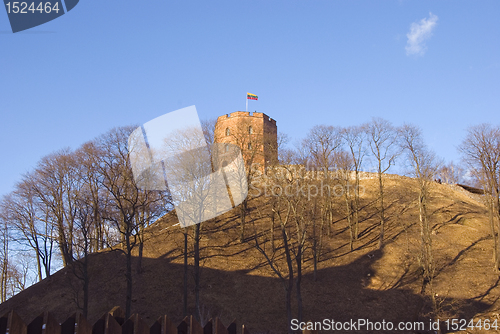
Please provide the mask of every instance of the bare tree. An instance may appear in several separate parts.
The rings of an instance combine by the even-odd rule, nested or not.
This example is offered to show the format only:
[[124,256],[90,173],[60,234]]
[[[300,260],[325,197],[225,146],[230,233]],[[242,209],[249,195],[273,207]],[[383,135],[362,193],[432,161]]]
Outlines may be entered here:
[[192,229],[193,233],[194,263],[193,273],[195,284],[195,306],[198,320],[202,318],[202,314],[200,298],[200,284],[201,276],[200,259],[201,222],[214,218],[219,214],[231,209],[231,203],[222,204],[223,200],[219,196],[221,191],[227,191],[227,184],[222,173],[214,173],[224,163],[218,159],[227,152],[222,153],[220,145],[211,143],[207,148],[207,141],[211,141],[212,128],[205,124],[205,133],[199,133],[199,129],[195,128],[181,129],[177,130],[174,135],[165,138],[163,150],[167,152],[184,152],[180,154],[169,154],[170,158],[165,163],[165,168],[168,180],[168,184],[181,226],[185,228],[184,239],[184,311],[187,312],[187,282],[188,226],[194,225]]
[[8,225],[6,221],[0,217],[0,221],[2,224],[0,232],[1,245],[0,254],[0,263],[1,269],[0,276],[1,274],[0,281],[0,301],[3,302],[7,300],[8,291],[9,271],[9,240]]
[[45,277],[50,277],[52,259],[54,242],[55,238],[53,225],[51,223],[51,210],[39,201],[33,186],[36,181],[32,174],[26,174],[21,182],[17,184],[14,191],[5,197],[0,204],[2,217],[12,227],[14,240],[21,243],[25,242],[34,252],[37,265],[37,274],[40,281]]
[[[321,125],[317,125],[311,129],[302,143],[302,159],[307,157],[306,171],[310,173],[312,178],[322,179],[323,183],[322,186],[333,187],[333,180],[330,173],[334,165],[334,160],[335,152],[341,148],[342,142],[342,132],[340,128],[331,126]],[[323,202],[321,205],[322,217],[322,225],[319,231],[323,231],[323,224],[326,224],[328,236],[330,236],[333,222],[334,209],[333,208],[333,198],[330,196],[322,196]],[[311,164],[313,170],[310,170]]]
[[[72,160],[74,172],[70,175],[73,177],[72,184],[72,189],[74,205],[75,209],[73,213],[73,239],[71,268],[75,276],[81,283],[81,287],[77,287],[75,293],[75,300],[77,305],[86,317],[88,311],[89,289],[90,280],[89,269],[89,256],[91,252],[96,251],[103,248],[104,242],[104,236],[102,232],[105,229],[102,215],[104,211],[104,193],[100,188],[101,176],[97,167],[97,163],[101,157],[97,155],[97,150],[94,143],[90,142],[85,144],[72,154]],[[80,299],[80,291],[84,293]]]
[[7,224],[5,224],[1,236],[3,238],[3,248],[0,254],[1,258],[0,259],[2,268],[0,280],[1,284],[0,289],[0,301],[4,303],[7,299],[24,290],[29,286],[35,283],[30,277],[30,270],[32,262],[32,259],[26,257],[22,250],[12,253],[18,253],[13,255],[9,255],[9,249],[8,242],[10,237],[6,228]]
[[342,190],[342,195],[344,199],[345,205],[345,212],[348,225],[350,233],[350,250],[352,251],[354,248],[354,240],[356,239],[357,229],[356,223],[354,215],[355,209],[355,192],[356,191],[352,192],[351,173],[354,168],[354,162],[351,155],[344,151],[336,152],[334,160],[337,172],[337,176],[340,182]]
[[397,148],[397,141],[396,130],[391,123],[383,119],[375,118],[369,123],[363,126],[364,127],[372,154],[375,159],[379,186],[379,193],[378,197],[379,201],[380,230],[378,247],[382,248],[384,241],[385,228],[386,223],[384,197],[384,189],[383,174],[387,172],[394,164],[397,156],[400,153]]
[[495,269],[500,270],[500,239],[497,232],[500,231],[500,201],[499,197],[500,182],[499,178],[500,164],[500,128],[487,124],[481,124],[481,125],[469,127],[467,136],[460,147],[460,150],[466,163],[482,185],[487,199],[490,225],[492,237],[494,241],[494,255],[493,257]]
[[428,288],[430,288],[430,295],[433,302],[433,309],[436,310],[435,296],[432,289],[432,284],[435,268],[433,257],[432,248],[431,229],[429,220],[430,216],[428,209],[430,198],[430,187],[434,177],[438,168],[434,154],[427,149],[423,142],[421,132],[418,128],[410,125],[405,125],[400,129],[401,145],[406,151],[413,167],[415,176],[417,180],[419,188],[418,207],[419,205],[419,219],[421,242],[420,264],[423,270],[423,279],[421,293],[425,294]]
[[70,264],[73,258],[73,240],[75,213],[76,208],[74,187],[78,181],[76,176],[77,168],[73,161],[73,156],[69,150],[62,150],[62,151],[46,156],[40,161],[33,175],[36,181],[31,184],[40,202],[50,210],[49,221],[46,222],[54,225],[57,232],[57,240],[64,266]]
[[31,271],[33,260],[32,262],[32,257],[27,254],[20,251],[13,257],[15,261],[10,261],[8,268],[8,297],[12,296],[24,290],[30,286],[35,283],[31,275],[32,271]]
[[[118,242],[127,259],[127,293],[126,312],[130,313],[132,285],[131,266],[131,253],[134,246],[139,245],[139,255],[137,263],[137,273],[141,272],[142,249],[145,228],[167,211],[168,195],[157,191],[141,190],[135,184],[130,166],[127,139],[133,127],[115,129],[95,140],[85,144],[76,152],[63,150],[42,158],[34,172],[25,175],[14,191],[0,202],[0,216],[11,228],[16,241],[27,243],[35,252],[38,278],[50,277],[53,249],[55,242],[59,247],[64,267],[76,262],[72,269],[83,284],[83,302],[82,310],[87,311],[88,297],[88,269],[87,258],[90,253],[102,249],[106,246],[114,247]],[[23,286],[23,272],[18,272],[17,286]],[[111,238],[109,231],[121,233],[121,240]],[[4,266],[4,272],[18,270],[15,266],[10,266]]]
[[315,167],[326,173],[326,177],[328,177],[328,172],[333,165],[334,152],[341,147],[342,142],[341,129],[332,126],[318,125],[312,128],[303,142],[303,146],[308,150],[310,158]]
[[[311,245],[312,254],[313,260],[313,278],[315,282],[317,280],[318,264],[320,260],[321,250],[322,250],[323,232],[322,227],[323,229],[324,224],[322,223],[318,226],[318,216],[319,208],[322,202],[325,201],[321,198],[325,195],[323,193],[319,196],[315,196],[312,200],[313,202],[310,208],[312,212],[311,213],[312,218],[311,221],[311,227],[312,231],[309,233],[308,238]],[[322,218],[321,222],[325,222]]]
[[210,152],[215,140],[215,129],[217,121],[217,119],[209,119],[201,121],[201,124],[202,128],[204,137]]
[[188,227],[187,227],[183,229],[184,240],[183,257],[184,261],[183,284],[183,311],[184,316],[188,316]]
[[359,222],[360,192],[359,194],[360,186],[360,178],[359,176],[361,169],[363,159],[366,153],[365,142],[366,144],[366,133],[362,126],[354,126],[343,129],[342,134],[343,140],[350,154],[352,164],[352,168],[354,172],[354,187],[353,216],[353,234],[354,240],[358,240],[359,227],[358,229]]
[[[288,230],[291,223],[291,217],[292,213],[291,202],[286,200],[283,196],[272,196],[270,200],[272,211],[272,219],[279,224],[280,232],[280,246],[269,249],[267,245],[267,240],[260,241],[259,231],[255,231],[254,239],[257,250],[263,255],[271,269],[279,278],[283,285],[285,292],[285,302],[288,325],[288,333],[292,333],[290,325],[292,318],[292,296],[294,281],[294,274],[292,254],[290,247],[290,236]],[[278,257],[281,250],[284,254],[286,263],[286,269],[282,269],[280,263],[283,260]],[[277,179],[272,177],[270,185],[277,185],[276,181],[284,182],[286,179],[275,180]]]
[[78,209],[76,213],[75,232],[75,250],[74,255],[75,257],[71,265],[74,275],[82,282],[83,300],[80,304],[79,291],[76,292],[76,303],[86,317],[88,313],[89,289],[90,280],[89,269],[89,256],[92,242],[91,237],[92,233],[92,229],[95,225],[94,218],[94,208],[92,205],[92,200],[84,195],[82,193],[79,198]]
[[439,181],[441,181],[445,183],[452,184],[462,183],[465,174],[465,170],[452,162],[449,162],[451,163],[441,166],[440,168],[437,172],[437,176]]
[[110,198],[110,194],[101,185],[103,182],[103,175],[100,173],[102,160],[101,154],[104,152],[99,149],[97,141],[91,141],[82,145],[74,154],[74,159],[78,169],[77,177],[80,183],[80,187],[77,198],[80,205],[83,200],[84,205],[92,207],[92,217],[88,218],[92,221],[92,226],[89,227],[90,233],[90,252],[96,252],[103,249],[106,245],[114,243],[107,237],[108,223],[103,217],[105,205]]
[[132,293],[132,251],[134,247],[138,245],[139,237],[137,232],[139,227],[136,215],[143,211],[152,203],[158,201],[158,196],[152,191],[139,189],[134,180],[129,157],[130,153],[127,147],[128,139],[135,127],[121,127],[112,130],[96,140],[96,152],[101,158],[97,166],[99,175],[100,186],[110,195],[103,207],[102,218],[113,223],[115,229],[119,232],[121,237],[120,250],[124,252],[126,257],[126,280],[127,284],[126,293],[126,317],[129,317],[131,313]]
[[[285,303],[288,322],[292,321],[292,293],[295,286],[297,305],[297,319],[301,320],[303,316],[303,308],[301,287],[304,257],[306,247],[306,243],[316,211],[310,202],[311,198],[318,195],[318,185],[312,180],[306,177],[288,161],[280,166],[276,166],[270,169],[263,181],[263,185],[271,190],[265,192],[269,198],[265,200],[269,205],[271,210],[270,217],[273,224],[277,223],[280,237],[270,239],[268,231],[260,231],[256,229],[254,239],[256,248],[264,257],[271,269],[278,277],[282,283],[285,291]],[[305,192],[290,193],[290,189],[305,189],[309,190]],[[272,227],[270,235],[274,235],[274,227]],[[289,332],[292,332],[289,325]],[[311,188],[316,189],[311,192]],[[262,211],[258,209],[261,215]]]

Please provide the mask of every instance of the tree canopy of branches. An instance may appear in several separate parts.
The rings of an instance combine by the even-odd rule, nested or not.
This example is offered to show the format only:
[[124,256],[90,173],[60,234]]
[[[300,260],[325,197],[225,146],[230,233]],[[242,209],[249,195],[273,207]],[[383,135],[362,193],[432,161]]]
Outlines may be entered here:
[[168,198],[167,194],[154,191],[139,189],[134,182],[127,147],[127,139],[133,129],[132,127],[115,128],[103,136],[82,145],[76,152],[65,149],[42,158],[35,170],[26,174],[16,186],[13,192],[3,198],[0,204],[0,218],[11,231],[12,239],[31,248],[36,259],[38,279],[50,278],[53,261],[54,245],[58,247],[63,266],[71,267],[76,276],[82,281],[83,298],[82,303],[76,302],[85,314],[88,306],[88,285],[89,281],[87,256],[91,253],[107,247],[116,248],[124,252],[127,258],[126,278],[127,282],[126,305],[126,313],[130,315],[132,286],[132,269],[131,264],[132,248],[139,246],[138,272],[140,272],[144,228],[166,212]]

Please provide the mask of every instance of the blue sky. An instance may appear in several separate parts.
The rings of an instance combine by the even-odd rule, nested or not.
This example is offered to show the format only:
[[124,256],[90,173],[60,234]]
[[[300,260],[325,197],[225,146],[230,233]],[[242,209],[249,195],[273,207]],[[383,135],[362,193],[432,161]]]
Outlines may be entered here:
[[[0,140],[2,152],[0,195],[9,192],[22,174],[32,169],[41,157],[64,147],[74,148],[116,126],[144,123],[165,113],[195,104],[201,119],[205,119],[244,109],[246,91],[258,95],[260,101],[249,101],[249,110],[263,112],[277,120],[279,130],[298,140],[315,124],[327,124],[343,126],[361,124],[374,116],[386,118],[397,125],[408,122],[422,127],[427,144],[447,161],[460,159],[457,150],[468,126],[484,122],[500,124],[500,2],[496,1],[278,1],[197,1],[159,0],[137,1],[81,1],[72,11],[53,21],[27,31],[12,34],[5,11],[0,9]],[[415,28],[412,41],[423,37],[422,43],[408,45],[412,24]]]

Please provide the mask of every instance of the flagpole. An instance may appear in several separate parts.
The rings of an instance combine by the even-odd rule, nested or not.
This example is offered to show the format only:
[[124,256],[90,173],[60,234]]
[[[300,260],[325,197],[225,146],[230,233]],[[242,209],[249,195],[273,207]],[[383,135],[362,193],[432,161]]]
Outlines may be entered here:
[[246,96],[246,112],[248,112],[248,93]]

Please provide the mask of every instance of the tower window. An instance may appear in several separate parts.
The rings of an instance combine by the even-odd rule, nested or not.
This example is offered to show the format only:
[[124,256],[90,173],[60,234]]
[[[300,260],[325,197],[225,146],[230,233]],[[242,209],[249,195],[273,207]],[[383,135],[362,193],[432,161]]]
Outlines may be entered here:
[[253,134],[253,130],[252,126],[249,126],[248,130],[249,134]]
[[252,148],[252,144],[250,143],[248,143],[248,149],[251,150]]
[[228,128],[226,128],[226,136],[229,136],[230,134],[230,129]]
[[229,145],[226,144],[225,147],[225,152],[229,152]]

